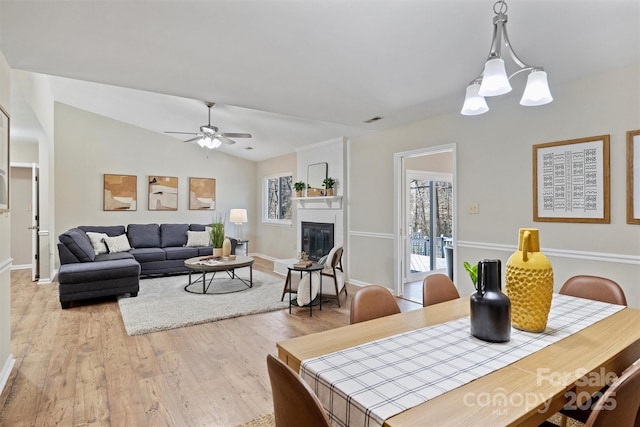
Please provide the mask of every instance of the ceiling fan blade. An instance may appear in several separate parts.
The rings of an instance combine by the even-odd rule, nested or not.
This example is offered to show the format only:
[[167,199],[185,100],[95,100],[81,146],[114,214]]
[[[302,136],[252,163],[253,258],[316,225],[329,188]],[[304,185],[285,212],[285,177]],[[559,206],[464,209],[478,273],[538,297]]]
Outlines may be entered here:
[[235,138],[251,138],[252,136],[251,134],[247,133],[222,133],[221,136]]
[[190,142],[194,142],[200,139],[201,139],[202,136],[200,134],[199,136],[183,141],[186,143]]
[[176,134],[185,134],[194,135],[198,135],[198,133],[190,132],[180,132],[170,131],[166,131],[163,133]]
[[223,142],[224,144],[231,145],[237,143],[223,135],[218,135],[216,138]]

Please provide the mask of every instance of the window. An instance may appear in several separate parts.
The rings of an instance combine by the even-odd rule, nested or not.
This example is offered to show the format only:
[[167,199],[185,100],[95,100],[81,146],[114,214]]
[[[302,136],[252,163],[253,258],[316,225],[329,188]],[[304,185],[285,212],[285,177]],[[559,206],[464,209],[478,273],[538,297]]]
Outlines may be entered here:
[[264,190],[263,222],[286,224],[291,224],[292,214],[292,202],[291,198],[293,194],[292,177],[292,173],[276,175],[265,178]]

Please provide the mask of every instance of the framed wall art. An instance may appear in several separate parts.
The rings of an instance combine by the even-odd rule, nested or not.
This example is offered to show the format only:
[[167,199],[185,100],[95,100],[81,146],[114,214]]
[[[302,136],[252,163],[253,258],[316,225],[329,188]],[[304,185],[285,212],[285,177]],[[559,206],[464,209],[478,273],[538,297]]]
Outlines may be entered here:
[[592,137],[533,145],[533,213],[534,221],[551,222],[610,223],[610,177],[609,134]]
[[0,212],[8,212],[10,203],[10,162],[9,158],[10,152],[9,125],[9,117],[5,110],[0,106]]
[[149,176],[149,180],[148,195],[149,193],[148,206],[148,210],[169,210],[174,211],[178,209],[178,177],[156,176]]
[[137,177],[133,175],[104,174],[103,193],[103,211],[133,211],[137,210]]
[[191,177],[189,180],[189,210],[215,210],[216,188],[216,180],[212,178],[197,178]]
[[627,224],[640,224],[640,130],[627,131],[627,177],[626,181],[627,187]]

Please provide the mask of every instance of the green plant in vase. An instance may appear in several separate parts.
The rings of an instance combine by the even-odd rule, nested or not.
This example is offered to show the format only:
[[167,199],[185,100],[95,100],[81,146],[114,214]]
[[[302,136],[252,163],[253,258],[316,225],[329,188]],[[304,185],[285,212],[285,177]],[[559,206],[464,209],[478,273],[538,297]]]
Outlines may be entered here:
[[215,219],[210,225],[210,233],[211,241],[213,248],[213,256],[222,256],[222,248],[225,237],[224,226],[224,217],[220,217],[219,215],[216,215]]
[[296,192],[296,197],[303,197],[303,190],[307,188],[307,185],[303,181],[299,181],[294,183],[294,189]]
[[333,196],[334,194],[334,187],[336,182],[334,178],[330,177],[327,177],[327,178],[323,180],[323,184],[322,184],[325,189],[325,195],[328,196]]
[[468,272],[475,289],[476,289],[477,292],[478,269],[478,265],[477,264],[473,265],[466,261],[465,260],[463,264],[465,269]]

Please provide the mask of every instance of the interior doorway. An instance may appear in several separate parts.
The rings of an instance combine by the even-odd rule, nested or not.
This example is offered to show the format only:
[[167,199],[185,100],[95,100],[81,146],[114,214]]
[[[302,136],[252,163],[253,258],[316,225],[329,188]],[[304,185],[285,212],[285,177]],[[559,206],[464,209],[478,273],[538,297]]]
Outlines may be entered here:
[[422,303],[422,280],[429,274],[439,273],[453,275],[455,237],[455,145],[446,145],[396,154],[396,213],[397,225],[396,288],[397,294],[416,302]]
[[11,196],[12,215],[11,230],[11,254],[15,268],[30,268],[33,282],[39,279],[39,210],[38,206],[39,194],[39,167],[35,164],[11,164],[11,183],[12,187]]

